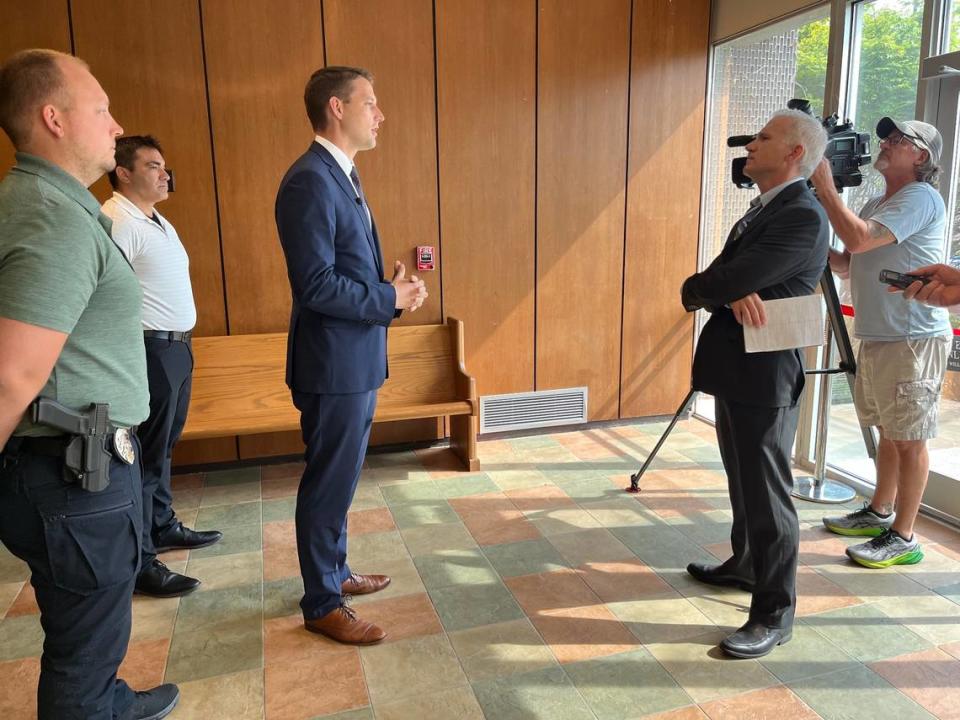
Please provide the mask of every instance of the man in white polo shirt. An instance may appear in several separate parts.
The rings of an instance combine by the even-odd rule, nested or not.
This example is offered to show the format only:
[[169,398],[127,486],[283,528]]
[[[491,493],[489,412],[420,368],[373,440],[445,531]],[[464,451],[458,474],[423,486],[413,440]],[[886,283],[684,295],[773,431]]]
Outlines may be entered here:
[[223,535],[219,531],[195,531],[183,526],[173,511],[170,477],[172,451],[185,423],[190,396],[193,359],[189,339],[197,318],[190,280],[188,256],[173,226],[157,212],[154,205],[167,199],[170,180],[159,143],[150,135],[121,137],[116,143],[116,168],[108,174],[115,194],[101,208],[113,221],[112,237],[134,269],[143,290],[142,318],[150,395],[150,417],[137,431],[142,443],[143,481],[143,534],[140,572],[134,589],[139,593],[163,598],[184,595],[199,587],[200,581],[172,571],[156,558],[157,553],[173,549],[196,549],[216,543]]

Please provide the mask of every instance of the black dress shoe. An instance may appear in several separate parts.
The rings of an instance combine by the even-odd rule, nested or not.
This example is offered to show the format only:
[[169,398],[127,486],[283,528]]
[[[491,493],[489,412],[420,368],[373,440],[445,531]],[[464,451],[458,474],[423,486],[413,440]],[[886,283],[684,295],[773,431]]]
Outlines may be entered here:
[[714,566],[698,563],[689,563],[686,569],[688,573],[698,581],[712,585],[736,587],[752,593],[754,589],[754,581],[730,571],[725,567],[726,563]]
[[134,592],[140,594],[161,598],[175,597],[185,595],[193,591],[201,584],[199,580],[172,571],[158,560],[154,559],[152,563],[142,569],[136,580]]
[[758,658],[767,655],[777,646],[787,643],[792,638],[792,629],[772,628],[757,622],[749,621],[742,627],[721,641],[720,646],[725,653],[738,658]]
[[160,720],[170,714],[178,703],[180,694],[177,686],[173,684],[163,684],[148,691],[136,692],[133,704],[120,716],[120,720]]
[[212,545],[219,541],[223,535],[221,531],[195,531],[186,527],[181,523],[177,522],[174,526],[158,535],[155,539],[155,548],[158,553],[176,549],[198,549]]

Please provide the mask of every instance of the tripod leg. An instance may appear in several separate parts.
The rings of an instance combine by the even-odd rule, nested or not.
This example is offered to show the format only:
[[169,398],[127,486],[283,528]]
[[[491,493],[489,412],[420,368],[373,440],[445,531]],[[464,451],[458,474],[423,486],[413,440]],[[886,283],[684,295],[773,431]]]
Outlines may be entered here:
[[680,416],[685,413],[695,397],[696,391],[691,388],[673,417],[667,428],[661,436],[651,453],[637,473],[631,476],[631,486],[625,490],[631,493],[637,493],[640,491],[639,484],[640,479],[655,458],[657,454],[676,424]]

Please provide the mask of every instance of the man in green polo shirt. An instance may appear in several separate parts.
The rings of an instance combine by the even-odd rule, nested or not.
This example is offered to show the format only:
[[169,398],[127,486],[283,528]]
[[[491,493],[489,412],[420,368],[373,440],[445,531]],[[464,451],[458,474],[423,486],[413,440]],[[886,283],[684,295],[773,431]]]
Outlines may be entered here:
[[50,426],[33,423],[25,413],[36,397],[49,398],[74,411],[84,411],[93,403],[109,403],[110,422],[118,437],[148,417],[148,395],[140,320],[141,292],[133,272],[109,237],[109,221],[86,188],[114,166],[114,141],[123,131],[109,113],[107,96],[81,60],[48,50],[29,50],[16,54],[0,67],[0,125],[17,148],[17,163],[0,186],[0,405],[0,541],[29,565],[45,635],[38,692],[39,719],[158,720],[171,712],[180,695],[175,685],[166,685],[137,694],[116,676],[130,636],[132,591],[138,563],[142,516],[139,462],[120,446],[111,461],[107,488],[96,493],[85,489],[64,468],[68,435]]

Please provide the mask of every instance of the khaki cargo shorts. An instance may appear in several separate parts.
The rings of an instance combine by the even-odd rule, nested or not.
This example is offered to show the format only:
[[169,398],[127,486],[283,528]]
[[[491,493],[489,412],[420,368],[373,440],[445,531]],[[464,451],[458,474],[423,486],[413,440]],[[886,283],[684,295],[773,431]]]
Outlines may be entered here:
[[904,441],[933,439],[937,434],[937,423],[942,386],[951,338],[941,336],[889,342],[862,341],[858,352],[854,400],[861,426],[881,426],[885,438]]

